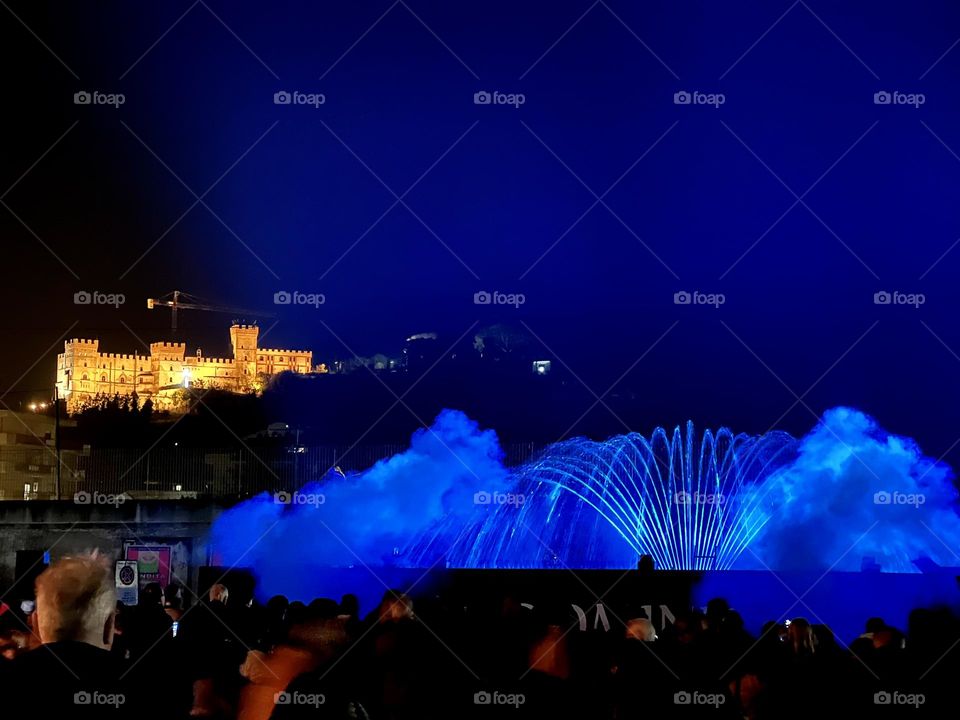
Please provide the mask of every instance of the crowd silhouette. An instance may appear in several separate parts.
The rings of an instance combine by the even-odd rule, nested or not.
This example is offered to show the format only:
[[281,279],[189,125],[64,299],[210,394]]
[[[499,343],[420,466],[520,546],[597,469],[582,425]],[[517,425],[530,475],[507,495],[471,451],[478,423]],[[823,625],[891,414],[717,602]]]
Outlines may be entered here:
[[109,564],[96,556],[68,558],[54,563],[37,579],[35,599],[0,605],[0,699],[3,717],[186,718],[257,720],[299,718],[351,718],[393,720],[432,718],[579,718],[600,719],[689,717],[767,719],[849,716],[880,717],[947,717],[956,703],[953,687],[960,660],[960,623],[947,609],[916,609],[905,629],[892,628],[881,618],[868,618],[862,634],[845,644],[826,627],[798,617],[784,623],[768,622],[757,636],[749,634],[740,615],[722,599],[681,613],[661,627],[641,612],[622,612],[609,631],[581,631],[567,606],[526,607],[508,594],[495,603],[447,604],[441,595],[413,598],[399,591],[387,591],[379,605],[363,617],[357,597],[317,598],[306,604],[277,596],[262,604],[234,601],[227,586],[215,583],[199,602],[184,603],[184,587],[147,585],[132,608],[117,603]]

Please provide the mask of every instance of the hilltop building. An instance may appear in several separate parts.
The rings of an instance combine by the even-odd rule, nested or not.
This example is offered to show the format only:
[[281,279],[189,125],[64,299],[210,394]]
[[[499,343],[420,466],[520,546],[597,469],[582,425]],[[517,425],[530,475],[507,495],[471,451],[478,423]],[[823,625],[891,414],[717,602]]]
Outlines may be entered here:
[[66,400],[68,412],[75,412],[98,395],[125,396],[136,394],[141,402],[151,399],[157,409],[176,409],[179,391],[187,387],[220,389],[240,393],[258,392],[270,377],[286,371],[303,374],[312,372],[312,351],[258,348],[259,326],[234,324],[229,328],[233,357],[227,358],[205,357],[199,347],[194,355],[186,355],[186,343],[151,342],[149,354],[129,354],[101,353],[98,339],[72,339],[65,342],[64,352],[57,356],[56,382],[59,396]]

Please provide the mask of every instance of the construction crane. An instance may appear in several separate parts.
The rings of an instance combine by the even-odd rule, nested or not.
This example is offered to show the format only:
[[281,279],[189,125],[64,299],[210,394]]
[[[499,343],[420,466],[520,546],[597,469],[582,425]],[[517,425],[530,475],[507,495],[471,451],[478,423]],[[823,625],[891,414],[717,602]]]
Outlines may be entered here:
[[227,313],[237,316],[245,316],[270,318],[275,316],[270,313],[234,307],[210,304],[200,298],[177,290],[175,290],[159,298],[147,298],[147,308],[151,310],[160,307],[171,307],[171,328],[174,335],[177,331],[178,310],[197,310]]

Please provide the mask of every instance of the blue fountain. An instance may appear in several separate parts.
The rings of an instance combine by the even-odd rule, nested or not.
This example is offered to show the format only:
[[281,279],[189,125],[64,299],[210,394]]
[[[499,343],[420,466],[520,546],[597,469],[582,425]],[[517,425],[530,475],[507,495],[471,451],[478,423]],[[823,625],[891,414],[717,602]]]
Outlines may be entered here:
[[263,586],[286,592],[308,576],[302,568],[485,569],[630,569],[648,554],[659,569],[684,571],[771,570],[779,572],[858,572],[864,569],[898,573],[917,573],[960,565],[960,500],[952,468],[924,454],[914,440],[886,432],[873,418],[853,408],[839,407],[826,411],[816,426],[798,440],[780,430],[753,437],[723,429],[697,434],[692,423],[672,431],[657,429],[649,436],[632,433],[597,442],[580,438],[549,445],[536,459],[518,467],[505,467],[498,437],[459,411],[443,410],[432,425],[415,431],[409,448],[358,473],[321,475],[298,493],[324,502],[278,504],[270,493],[255,497],[224,512],[213,526],[211,542],[218,564],[256,566]]
[[651,555],[659,568],[679,570],[729,570],[773,514],[761,489],[763,481],[796,457],[797,441],[784,432],[773,432],[757,437],[732,433],[725,428],[698,436],[690,422],[683,433],[678,426],[671,435],[659,427],[649,438],[633,433],[598,442],[580,438],[550,445],[537,460],[515,469],[510,492],[478,491],[466,520],[462,513],[451,512],[413,542],[404,554],[404,563],[416,567],[442,566],[460,568],[630,568],[643,555]]

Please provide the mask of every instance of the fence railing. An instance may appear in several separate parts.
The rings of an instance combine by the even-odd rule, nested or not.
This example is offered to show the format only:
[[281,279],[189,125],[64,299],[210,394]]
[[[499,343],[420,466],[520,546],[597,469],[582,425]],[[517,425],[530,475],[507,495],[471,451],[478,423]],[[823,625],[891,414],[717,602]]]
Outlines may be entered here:
[[[83,451],[62,450],[59,455],[59,500],[73,500],[76,493],[126,494],[135,499],[178,499],[209,497],[230,498],[245,497],[262,492],[293,491],[337,468],[344,472],[361,471],[408,448],[406,444],[380,444],[376,445],[250,448],[245,446],[226,448],[199,448],[159,447],[149,449],[89,448]],[[46,500],[58,498],[57,477],[58,456],[52,447],[0,448],[0,500]],[[533,457],[539,446],[533,443],[514,443],[503,446],[507,466],[519,465]]]

